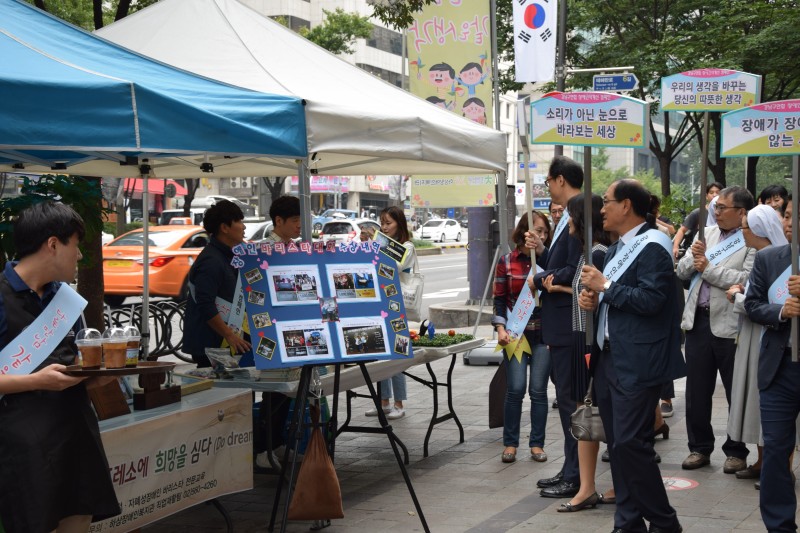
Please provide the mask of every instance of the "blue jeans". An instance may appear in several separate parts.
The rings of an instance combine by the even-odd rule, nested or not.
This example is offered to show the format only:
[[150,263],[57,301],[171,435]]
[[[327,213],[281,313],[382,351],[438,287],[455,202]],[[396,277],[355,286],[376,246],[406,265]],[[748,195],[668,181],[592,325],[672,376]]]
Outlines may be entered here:
[[522,411],[522,402],[525,395],[526,381],[528,381],[528,393],[531,400],[531,428],[529,440],[529,447],[544,447],[545,433],[548,411],[547,388],[549,378],[551,362],[549,350],[545,344],[532,345],[533,354],[524,354],[520,363],[513,355],[510,361],[506,360],[507,368],[507,390],[504,405],[504,421],[503,442],[505,447],[519,447],[520,424]]
[[407,400],[406,385],[406,377],[402,372],[393,376],[389,379],[380,381],[381,394],[382,400],[388,400],[393,397],[395,402]]
[[760,410],[764,443],[761,476],[760,508],[762,519],[768,531],[780,531],[793,532],[797,530],[796,517],[797,502],[791,472],[788,467],[791,454],[794,449],[796,437],[796,421],[800,408],[800,392],[797,387],[800,382],[800,363],[793,363],[785,357],[770,386],[760,391]]

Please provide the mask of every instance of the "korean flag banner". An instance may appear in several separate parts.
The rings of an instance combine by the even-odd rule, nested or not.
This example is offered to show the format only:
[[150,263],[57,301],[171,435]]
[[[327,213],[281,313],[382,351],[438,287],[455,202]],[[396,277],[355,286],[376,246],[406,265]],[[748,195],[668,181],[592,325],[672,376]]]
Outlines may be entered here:
[[553,80],[555,68],[557,21],[557,0],[513,0],[514,39],[515,51],[515,70],[517,82],[545,82]]

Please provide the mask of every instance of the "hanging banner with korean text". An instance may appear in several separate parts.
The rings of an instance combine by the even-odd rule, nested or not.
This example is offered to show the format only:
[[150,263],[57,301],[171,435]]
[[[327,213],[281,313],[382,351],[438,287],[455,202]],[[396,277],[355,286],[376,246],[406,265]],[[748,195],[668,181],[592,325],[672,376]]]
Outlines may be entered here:
[[513,5],[514,44],[515,56],[515,82],[545,82],[553,80],[555,71],[557,25],[557,0],[515,0]]
[[722,114],[722,127],[721,157],[774,156],[800,155],[800,99],[764,103]]
[[641,148],[646,147],[648,104],[643,101],[622,95],[600,92],[578,92],[568,93],[552,92],[531,104],[531,144],[544,144]]
[[481,124],[493,124],[492,104],[491,31],[488,0],[444,0],[425,7],[414,15],[414,21],[406,31],[409,67],[409,88],[410,92],[435,104]]
[[467,207],[492,206],[496,202],[495,193],[495,176],[412,176],[410,181],[411,185],[411,206],[418,208],[455,207]]
[[661,89],[661,111],[729,111],[756,104],[760,101],[761,76],[738,71],[725,69],[705,68],[680,73],[662,78]]
[[101,422],[101,434],[116,495],[122,509],[121,515],[91,524],[90,533],[113,531],[131,531],[203,502],[228,494],[253,489],[253,453],[252,392],[246,391],[216,389],[185,397],[181,403],[159,408],[167,413],[126,424],[119,423],[122,417]]

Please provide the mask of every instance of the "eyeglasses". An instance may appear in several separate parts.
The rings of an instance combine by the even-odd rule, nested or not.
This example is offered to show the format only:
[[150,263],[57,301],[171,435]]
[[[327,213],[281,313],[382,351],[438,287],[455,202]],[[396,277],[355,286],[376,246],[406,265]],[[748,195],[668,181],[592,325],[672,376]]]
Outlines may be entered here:
[[549,182],[552,180],[554,180],[557,178],[547,177],[545,180],[545,185],[549,190],[550,184]]
[[607,204],[614,202],[618,203],[622,202],[620,200],[612,199],[606,199],[604,198],[602,202],[603,202],[603,206],[607,206]]
[[552,216],[553,215],[563,215],[564,211],[564,209],[555,209],[551,211]]
[[714,210],[718,212],[722,212],[728,209],[743,209],[743,207],[739,206],[726,206],[718,203],[714,205]]

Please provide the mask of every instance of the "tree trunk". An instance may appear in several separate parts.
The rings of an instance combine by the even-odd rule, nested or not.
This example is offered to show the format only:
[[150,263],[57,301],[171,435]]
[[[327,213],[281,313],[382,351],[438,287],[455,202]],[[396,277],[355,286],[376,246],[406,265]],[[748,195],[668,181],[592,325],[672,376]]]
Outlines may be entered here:
[[[78,280],[78,292],[87,300],[88,304],[84,312],[88,327],[92,327],[101,331],[105,329],[103,314],[103,306],[104,286],[101,233],[97,232],[91,239],[87,236],[83,244],[86,257],[79,263]],[[90,178],[85,179],[91,180],[100,190],[100,178]]]
[[182,179],[177,181],[187,189],[187,193],[184,197],[183,214],[184,217],[192,217],[191,212],[191,206],[194,199],[200,183],[200,179]]
[[746,182],[745,186],[751,193],[757,199],[757,164],[759,160],[758,156],[746,158]]
[[117,9],[115,20],[116,21],[120,20],[128,15],[131,1],[129,0],[120,0]]
[[35,6],[43,11],[47,11],[47,9],[45,5],[44,0],[35,0],[34,3]]
[[665,154],[663,154],[658,158],[661,175],[661,190],[662,198],[669,196],[671,193],[671,160],[669,156]]
[[102,8],[103,0],[93,0],[93,15],[95,30],[99,29],[103,27],[103,12]]

